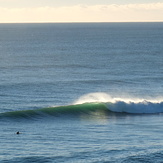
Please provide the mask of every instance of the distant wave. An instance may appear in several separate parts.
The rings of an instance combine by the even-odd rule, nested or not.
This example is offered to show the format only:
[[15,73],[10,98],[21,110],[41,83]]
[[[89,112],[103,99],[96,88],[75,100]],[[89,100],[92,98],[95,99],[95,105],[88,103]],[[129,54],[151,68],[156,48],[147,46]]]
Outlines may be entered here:
[[163,113],[163,102],[152,102],[148,101],[138,102],[131,102],[117,101],[115,102],[107,102],[103,103],[95,102],[79,104],[69,105],[65,106],[51,107],[39,109],[27,110],[16,111],[1,113],[0,115],[0,119],[9,117],[14,119],[21,118],[29,119],[37,117],[47,117],[51,116],[55,117],[64,116],[64,115],[69,117],[73,115],[78,116],[85,115],[89,115],[98,116],[102,114],[106,116],[113,114],[123,113],[124,114],[148,114],[152,113],[154,114],[159,113]]

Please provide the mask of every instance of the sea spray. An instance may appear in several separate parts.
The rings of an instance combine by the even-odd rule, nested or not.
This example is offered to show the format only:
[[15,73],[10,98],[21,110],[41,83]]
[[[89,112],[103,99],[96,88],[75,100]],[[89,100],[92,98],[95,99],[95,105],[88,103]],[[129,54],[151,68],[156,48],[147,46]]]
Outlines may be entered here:
[[96,102],[101,103],[105,103],[105,104],[109,110],[113,112],[124,113],[138,113],[142,114],[143,113],[147,114],[150,113],[162,113],[163,111],[163,102],[160,98],[158,99],[149,100],[145,99],[130,97],[132,98],[122,98],[124,97],[119,98],[117,97],[115,98],[108,94],[103,92],[97,92],[95,93],[90,93],[82,96],[77,100],[73,103],[76,104],[91,103]]
[[107,101],[113,102],[114,99],[108,94],[103,92],[94,92],[96,93],[92,93],[86,94],[82,96],[73,103],[74,104],[81,104],[85,103],[100,102],[109,102]]

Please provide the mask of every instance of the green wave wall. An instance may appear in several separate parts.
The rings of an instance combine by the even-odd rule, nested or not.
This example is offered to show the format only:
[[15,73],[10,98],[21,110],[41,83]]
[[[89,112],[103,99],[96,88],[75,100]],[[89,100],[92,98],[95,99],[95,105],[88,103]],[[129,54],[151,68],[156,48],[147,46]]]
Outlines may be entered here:
[[107,112],[109,111],[105,105],[106,104],[100,103],[87,103],[83,104],[73,105],[64,106],[52,107],[44,108],[40,109],[28,110],[15,111],[2,113],[0,114],[0,118],[27,118],[25,119],[37,117],[42,116],[40,117],[50,116],[54,116],[71,115],[75,115],[88,114],[92,114],[96,112]]

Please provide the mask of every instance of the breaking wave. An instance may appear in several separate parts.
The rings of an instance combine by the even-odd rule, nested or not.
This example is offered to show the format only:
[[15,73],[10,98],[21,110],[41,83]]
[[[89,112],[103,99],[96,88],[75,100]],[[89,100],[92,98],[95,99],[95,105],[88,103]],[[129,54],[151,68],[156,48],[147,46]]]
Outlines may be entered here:
[[[80,98],[71,105],[52,107],[38,109],[28,110],[14,111],[10,112],[0,113],[0,118],[8,117],[17,118],[32,118],[40,116],[43,117],[51,116],[56,117],[65,115],[68,116],[74,115],[77,116],[86,115],[84,114],[91,115],[98,115],[101,113],[107,115],[122,113],[125,114],[154,114],[163,113],[163,101],[154,101],[144,100],[140,101],[138,100],[132,101],[134,100],[118,99],[119,98],[114,99],[109,96],[109,95],[102,93],[97,93],[93,94],[89,94]],[[94,113],[98,113],[99,114],[94,114]]]
[[144,114],[153,113],[162,113],[163,111],[163,101],[159,99],[157,100],[148,100],[136,98],[114,98],[109,95],[105,93],[91,93],[86,95],[85,95],[79,98],[75,103],[75,104],[79,104],[89,102],[101,102],[105,104],[109,111],[113,112],[124,113],[132,113],[141,114],[146,113]]

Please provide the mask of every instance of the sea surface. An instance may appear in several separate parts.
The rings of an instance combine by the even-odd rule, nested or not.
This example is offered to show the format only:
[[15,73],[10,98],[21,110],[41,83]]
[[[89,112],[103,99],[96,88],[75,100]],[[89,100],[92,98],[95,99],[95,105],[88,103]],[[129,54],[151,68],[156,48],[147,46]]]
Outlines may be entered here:
[[33,162],[44,163],[122,163],[163,163],[163,23],[76,23],[8,24],[0,24],[0,163],[29,163]]

